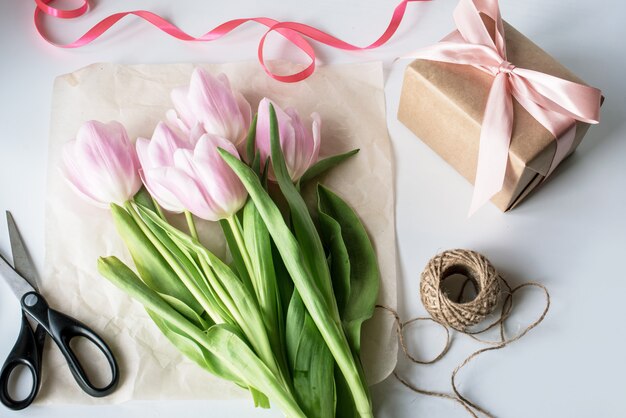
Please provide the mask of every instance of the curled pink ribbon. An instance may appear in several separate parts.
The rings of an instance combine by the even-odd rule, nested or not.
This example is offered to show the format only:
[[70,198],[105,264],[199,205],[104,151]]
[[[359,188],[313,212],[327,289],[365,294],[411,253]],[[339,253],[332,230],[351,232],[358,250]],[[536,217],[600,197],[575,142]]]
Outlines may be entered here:
[[[517,67],[507,60],[503,25],[497,0],[461,0],[453,13],[457,30],[438,43],[420,50],[411,57],[457,64],[470,65],[494,76],[485,109],[481,128],[477,169],[470,212],[470,216],[503,188],[513,125],[513,97],[557,139],[556,152],[548,172],[549,175],[571,149],[575,135],[575,121],[598,124],[601,96],[600,90],[536,71]],[[495,33],[493,39],[481,18],[481,12],[495,21]]]
[[[126,16],[133,15],[150,23],[162,31],[175,38],[185,41],[214,41],[224,36],[245,23],[253,21],[263,25],[268,28],[260,40],[258,47],[258,60],[267,74],[276,80],[288,83],[302,81],[311,75],[315,69],[316,59],[315,50],[305,37],[338,49],[355,51],[374,49],[384,44],[391,38],[398,28],[405,14],[407,3],[427,0],[401,0],[394,10],[390,23],[382,35],[373,43],[364,47],[355,46],[313,27],[297,22],[281,22],[270,18],[262,17],[236,19],[225,22],[206,33],[198,37],[191,36],[165,19],[149,11],[143,10],[115,13],[101,20],[78,39],[68,44],[59,44],[50,40],[43,29],[41,19],[41,13],[54,17],[68,19],[79,17],[87,12],[89,8],[88,0],[84,0],[79,7],[69,10],[58,9],[50,6],[51,0],[35,0],[34,24],[41,37],[51,44],[63,48],[76,48],[89,44]],[[264,45],[267,37],[272,31],[276,31],[305,53],[311,60],[307,67],[296,73],[285,75],[274,74],[267,66],[264,56]]]

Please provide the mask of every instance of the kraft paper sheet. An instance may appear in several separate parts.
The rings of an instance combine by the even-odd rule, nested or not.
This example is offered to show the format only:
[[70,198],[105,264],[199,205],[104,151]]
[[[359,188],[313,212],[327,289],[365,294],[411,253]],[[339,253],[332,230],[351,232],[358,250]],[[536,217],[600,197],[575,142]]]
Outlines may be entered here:
[[[130,263],[129,254],[115,231],[109,212],[89,205],[73,194],[60,175],[59,162],[63,144],[74,137],[80,125],[87,120],[120,121],[127,129],[132,140],[139,136],[150,138],[154,128],[171,106],[169,95],[172,88],[188,84],[194,64],[137,65],[95,64],[55,79],[53,95],[49,149],[46,215],[46,254],[42,290],[52,306],[88,324],[108,342],[116,354],[121,370],[120,386],[112,395],[101,399],[90,398],[77,387],[57,348],[48,343],[39,403],[115,403],[130,400],[169,399],[229,399],[250,396],[235,385],[211,375],[179,353],[154,325],[142,307],[99,275],[95,266],[98,256],[115,255]],[[396,306],[396,268],[393,163],[386,125],[382,67],[380,63],[357,64],[322,67],[308,80],[295,84],[285,84],[272,80],[254,63],[232,63],[220,65],[201,65],[214,74],[222,72],[228,75],[234,88],[240,90],[255,109],[263,95],[270,97],[282,107],[295,106],[305,117],[315,110],[322,118],[322,157],[360,147],[359,155],[319,180],[344,197],[358,213],[373,239],[379,260],[382,282],[378,302],[392,307]],[[366,323],[363,333],[363,359],[368,379],[372,384],[383,380],[395,368],[397,349],[395,334],[390,316],[377,310],[374,318]],[[206,244],[220,256],[225,256],[226,250],[218,225],[206,222],[198,226]],[[106,369],[105,360],[98,357],[94,364],[98,370]],[[285,71],[289,70],[287,64],[275,63]]]

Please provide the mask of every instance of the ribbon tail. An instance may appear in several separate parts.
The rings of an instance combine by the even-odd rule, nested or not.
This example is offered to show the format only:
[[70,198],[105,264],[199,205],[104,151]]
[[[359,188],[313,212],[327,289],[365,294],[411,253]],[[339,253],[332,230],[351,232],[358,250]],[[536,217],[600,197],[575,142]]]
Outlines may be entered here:
[[496,76],[490,90],[484,114],[480,136],[479,149],[473,196],[468,216],[472,215],[503,188],[508,160],[508,156],[513,124],[513,104],[507,74],[501,73]]
[[565,158],[572,150],[576,135],[577,131],[577,127],[575,122],[571,127],[559,137],[557,138],[555,154],[546,177],[550,176],[554,170]]

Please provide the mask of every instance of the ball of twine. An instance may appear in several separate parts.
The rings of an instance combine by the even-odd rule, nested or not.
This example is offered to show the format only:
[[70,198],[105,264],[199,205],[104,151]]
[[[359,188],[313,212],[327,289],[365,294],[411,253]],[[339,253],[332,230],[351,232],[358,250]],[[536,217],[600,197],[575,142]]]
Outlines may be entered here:
[[[420,287],[421,299],[425,308],[436,321],[462,332],[466,331],[470,327],[483,321],[497,306],[500,294],[500,283],[498,274],[493,266],[483,255],[470,250],[456,249],[442,252],[431,259],[425,268],[421,275]],[[463,302],[451,300],[441,287],[441,283],[447,278],[457,274],[465,276],[472,282],[476,290],[476,296],[472,301]]]

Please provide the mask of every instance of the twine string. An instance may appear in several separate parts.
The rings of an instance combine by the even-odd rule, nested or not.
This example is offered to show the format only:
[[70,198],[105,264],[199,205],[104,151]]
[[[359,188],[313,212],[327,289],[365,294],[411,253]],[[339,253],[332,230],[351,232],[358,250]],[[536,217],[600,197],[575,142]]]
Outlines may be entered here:
[[[403,353],[411,362],[424,365],[436,363],[445,356],[451,345],[450,327],[481,343],[489,345],[470,354],[451,372],[452,393],[437,392],[417,387],[394,370],[393,375],[406,387],[419,394],[446,399],[459,403],[474,418],[478,418],[480,414],[489,418],[494,416],[461,394],[456,383],[457,376],[463,367],[485,352],[499,350],[520,339],[543,321],[550,307],[550,296],[546,286],[536,282],[526,282],[512,288],[484,256],[469,250],[449,250],[432,258],[422,274],[420,288],[422,300],[431,317],[418,317],[402,322],[396,310],[383,305],[376,305],[377,308],[385,310],[393,316],[399,343]],[[528,287],[536,287],[544,292],[546,304],[538,318],[513,337],[506,338],[505,321],[512,313],[515,294]],[[405,328],[419,321],[431,321],[443,328],[446,333],[446,341],[444,347],[433,359],[427,360],[418,359],[410,351],[405,339]],[[455,273],[467,276],[456,298],[452,299],[441,288],[441,282]],[[502,304],[498,318],[485,327],[475,330],[470,327],[483,322],[496,308],[503,295]],[[499,339],[494,341],[477,337],[496,327],[499,327]],[[472,301],[462,302],[466,287],[473,284],[476,296]]]

